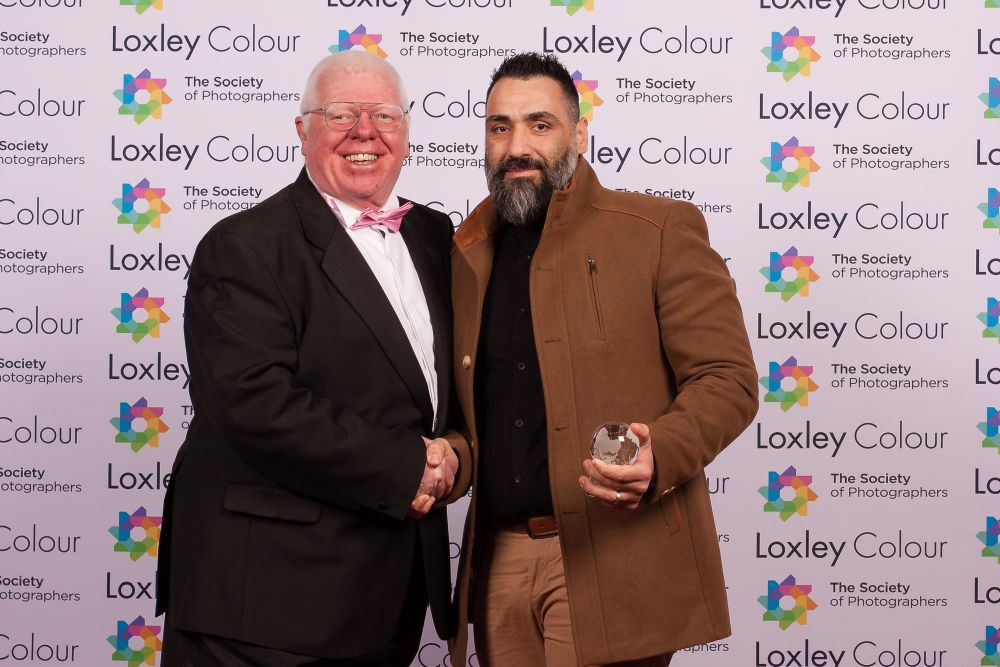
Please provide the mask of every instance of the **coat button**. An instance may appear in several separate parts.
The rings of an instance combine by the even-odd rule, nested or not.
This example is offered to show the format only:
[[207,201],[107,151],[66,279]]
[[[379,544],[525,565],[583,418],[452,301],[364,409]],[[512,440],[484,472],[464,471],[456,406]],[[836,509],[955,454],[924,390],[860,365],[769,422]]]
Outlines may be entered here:
[[464,369],[468,369],[471,367],[472,361],[470,356],[469,355],[465,355],[462,360],[462,365]]

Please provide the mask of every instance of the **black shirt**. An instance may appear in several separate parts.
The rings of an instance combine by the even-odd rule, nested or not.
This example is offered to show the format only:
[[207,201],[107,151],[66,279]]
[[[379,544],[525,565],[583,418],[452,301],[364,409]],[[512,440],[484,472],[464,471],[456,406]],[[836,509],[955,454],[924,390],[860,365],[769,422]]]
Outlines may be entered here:
[[553,513],[548,473],[545,407],[541,379],[532,328],[529,287],[531,259],[539,241],[543,224],[525,226],[507,226],[497,237],[493,268],[484,301],[475,381],[476,397],[476,415],[480,455],[477,497],[479,515],[490,523],[503,523],[517,519]]

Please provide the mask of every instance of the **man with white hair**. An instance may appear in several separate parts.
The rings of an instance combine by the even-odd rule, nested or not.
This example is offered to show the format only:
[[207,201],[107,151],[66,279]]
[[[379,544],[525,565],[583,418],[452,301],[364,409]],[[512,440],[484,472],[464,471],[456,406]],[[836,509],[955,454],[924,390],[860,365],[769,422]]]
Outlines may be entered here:
[[221,221],[206,234],[195,253],[186,296],[185,334],[195,415],[175,463],[165,503],[157,587],[157,613],[167,612],[162,664],[166,667],[408,665],[417,650],[428,602],[437,632],[444,639],[453,632],[447,522],[444,508],[434,507],[464,474],[445,435],[450,384],[451,311],[448,297],[450,224],[448,216],[395,196],[395,185],[408,150],[408,106],[397,72],[383,60],[365,53],[347,52],[326,58],[311,72],[295,124],[306,165],[297,180],[257,206]]

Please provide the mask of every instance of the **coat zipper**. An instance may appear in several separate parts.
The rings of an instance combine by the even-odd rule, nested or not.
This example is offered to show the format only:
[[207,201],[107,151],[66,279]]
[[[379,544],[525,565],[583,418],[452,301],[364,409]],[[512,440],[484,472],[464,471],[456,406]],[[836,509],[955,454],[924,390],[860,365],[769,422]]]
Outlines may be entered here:
[[597,280],[597,261],[593,257],[588,255],[586,259],[593,307],[595,312],[597,336],[599,340],[605,340],[605,329],[603,315],[601,308]]

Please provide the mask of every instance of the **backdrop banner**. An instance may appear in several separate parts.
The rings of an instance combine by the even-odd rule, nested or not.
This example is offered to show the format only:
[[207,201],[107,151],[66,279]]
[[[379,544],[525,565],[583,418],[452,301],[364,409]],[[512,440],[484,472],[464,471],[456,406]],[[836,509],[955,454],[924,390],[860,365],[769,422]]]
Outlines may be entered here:
[[[1000,664],[1000,172],[1000,0],[301,0],[286,3],[162,0],[0,0],[0,664],[158,665],[164,620],[152,614],[162,501],[172,462],[192,416],[182,332],[183,302],[192,254],[199,239],[218,220],[254,205],[294,179],[304,163],[293,125],[308,70],[324,55],[353,48],[386,57],[404,77],[411,119],[410,150],[397,191],[447,213],[458,226],[486,193],[483,165],[485,91],[491,71],[508,55],[525,50],[556,54],[574,74],[591,134],[586,156],[607,187],[690,201],[705,213],[713,242],[736,279],[758,366],[761,408],[755,423],[706,470],[716,514],[735,632],[728,639],[682,651],[674,664],[710,667],[959,667]],[[429,624],[414,666],[454,667]],[[453,564],[457,567],[466,502],[451,508]]]

